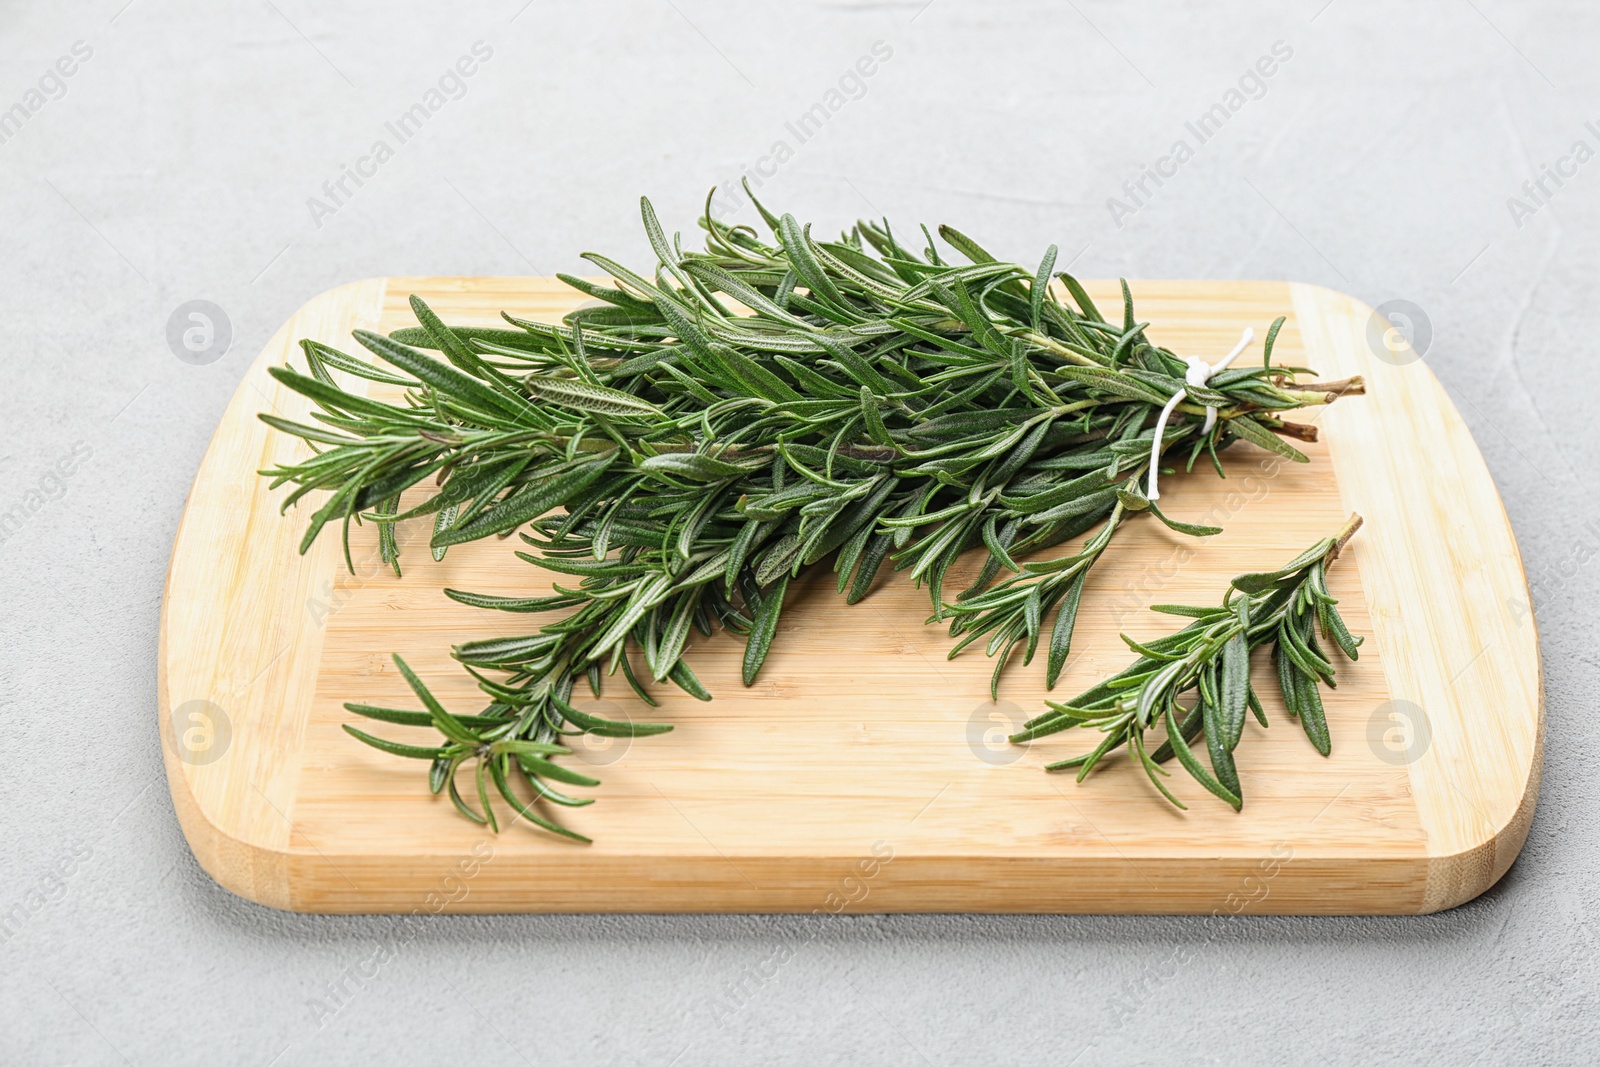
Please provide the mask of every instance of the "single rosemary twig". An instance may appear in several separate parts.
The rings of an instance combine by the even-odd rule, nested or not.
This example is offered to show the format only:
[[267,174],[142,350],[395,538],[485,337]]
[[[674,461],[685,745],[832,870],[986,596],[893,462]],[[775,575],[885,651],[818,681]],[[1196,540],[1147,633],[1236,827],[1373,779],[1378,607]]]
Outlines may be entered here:
[[[318,490],[329,494],[309,521],[303,548],[330,522],[358,522],[377,523],[385,560],[400,570],[395,523],[432,515],[434,558],[465,541],[520,531],[528,562],[564,576],[550,597],[514,598],[449,590],[459,602],[516,613],[564,613],[525,636],[465,643],[454,650],[490,700],[477,718],[437,719],[422,684],[407,676],[430,711],[392,722],[434,722],[447,742],[431,755],[437,792],[469,763],[510,801],[518,771],[535,798],[567,805],[549,759],[494,744],[554,745],[570,732],[661,732],[593,718],[573,705],[575,680],[586,675],[594,692],[616,671],[648,703],[650,679],[710,699],[683,656],[690,627],[746,636],[744,681],[753,682],[773,641],[789,580],[830,557],[849,603],[866,596],[885,562],[928,586],[934,611],[965,643],[987,634],[998,677],[1016,648],[1031,657],[1048,623],[1051,683],[1066,657],[1084,577],[1131,513],[1146,510],[1186,534],[1217,532],[1168,520],[1143,494],[1156,413],[1184,382],[1185,362],[1148,339],[1125,282],[1121,323],[1109,323],[1071,275],[1054,273],[1054,246],[1035,270],[999,261],[956,229],[939,232],[968,262],[948,264],[932,242],[914,252],[885,224],[862,223],[836,241],[817,240],[791,216],[760,210],[774,238],[712,219],[707,199],[705,251],[684,251],[643,201],[644,224],[659,261],[649,278],[592,253],[614,286],[563,275],[569,286],[598,301],[551,326],[506,314],[506,328],[449,327],[414,296],[418,325],[388,337],[357,331],[356,340],[387,367],[305,340],[306,373],[274,367],[275,379],[316,402],[315,424],[261,417],[312,445],[313,456],[262,473],[291,486],[284,508]],[[1242,439],[1302,463],[1306,459],[1284,437],[1312,438],[1315,429],[1282,421],[1283,413],[1361,391],[1360,383],[1306,384],[1270,358],[1281,318],[1269,330],[1261,367],[1228,369],[1189,391],[1163,435],[1161,449],[1191,466]],[[988,555],[977,582],[946,605],[943,580],[958,556],[981,545]],[[405,389],[404,400],[389,404],[340,387],[336,373]],[[1020,561],[1100,525],[1086,546],[1064,560]],[[486,785],[475,818],[490,820]]]
[[[1159,765],[1175,755],[1186,771],[1211,792],[1239,810],[1244,797],[1233,756],[1242,736],[1247,707],[1265,728],[1268,720],[1250,682],[1250,653],[1259,646],[1270,646],[1284,702],[1322,756],[1330,753],[1330,737],[1318,686],[1336,686],[1333,662],[1323,652],[1315,632],[1320,624],[1323,635],[1353,661],[1361,640],[1350,635],[1326,586],[1326,570],[1363,521],[1354,515],[1336,535],[1321,540],[1277,571],[1245,574],[1234,578],[1219,608],[1158,605],[1153,610],[1196,619],[1181,631],[1144,644],[1122,635],[1139,657],[1126,669],[1065,703],[1047,702],[1051,710],[1031,720],[1010,740],[1022,743],[1075,727],[1094,727],[1105,735],[1098,745],[1082,755],[1048,764],[1046,770],[1077,768],[1080,783],[1107,754],[1125,745],[1160,793],[1179,808],[1186,808],[1160,781],[1168,773]],[[1189,744],[1203,734],[1211,770],[1194,757]],[[1165,730],[1166,739],[1151,753],[1144,735],[1153,728]],[[1191,705],[1180,704],[1180,696],[1194,692]]]

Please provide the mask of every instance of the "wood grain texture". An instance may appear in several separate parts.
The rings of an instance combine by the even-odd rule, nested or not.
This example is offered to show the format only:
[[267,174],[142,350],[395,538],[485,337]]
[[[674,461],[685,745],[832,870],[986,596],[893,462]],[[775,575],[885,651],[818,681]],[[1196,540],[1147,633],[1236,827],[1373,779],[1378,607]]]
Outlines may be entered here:
[[[587,744],[575,756],[603,780],[596,805],[560,816],[597,843],[579,846],[519,827],[491,836],[427,793],[420,765],[374,752],[343,735],[346,699],[403,707],[414,703],[388,656],[400,651],[450,707],[473,710],[478,694],[447,653],[451,642],[518,632],[528,619],[466,608],[440,595],[446,586],[513,595],[549,590],[549,575],[517,561],[503,541],[457,546],[437,565],[426,553],[427,520],[401,532],[405,578],[380,570],[371,528],[353,534],[354,574],[345,570],[334,535],[297,554],[305,513],[278,518],[276,495],[253,472],[305,447],[253,418],[262,409],[296,418],[306,405],[266,376],[306,336],[347,348],[350,329],[409,326],[408,295],[418,292],[451,323],[494,323],[501,308],[552,321],[574,305],[571,292],[548,278],[395,278],[356,283],[318,296],[283,327],[242,382],[201,464],[175,544],[163,610],[159,702],[169,783],[182,827],[202,866],[231,891],[272,906],[318,912],[551,911],[882,911],[1416,913],[1448,908],[1480,893],[1504,873],[1524,840],[1537,792],[1543,713],[1537,638],[1517,547],[1490,477],[1465,425],[1424,363],[1380,360],[1366,338],[1371,310],[1334,291],[1284,283],[1141,282],[1133,292],[1162,344],[1209,357],[1227,350],[1241,328],[1288,314],[1276,357],[1316,367],[1326,378],[1365,374],[1370,391],[1317,413],[1323,432],[1300,466],[1240,444],[1225,453],[1226,481],[1205,470],[1162,481],[1172,516],[1226,527],[1202,544],[1143,518],[1132,521],[1087,587],[1072,659],[1054,695],[1063,699],[1127,662],[1118,630],[1146,639],[1172,627],[1149,603],[1214,601],[1232,575],[1292,556],[1357,510],[1369,520],[1330,576],[1350,628],[1368,641],[1326,702],[1334,753],[1323,760],[1271,698],[1268,730],[1249,724],[1238,758],[1247,805],[1237,815],[1178,773],[1173,787],[1192,809],[1176,812],[1120,759],[1081,785],[1039,767],[1088,746],[1092,735],[1061,734],[1018,749],[1002,739],[1046,697],[1040,666],[1012,669],[997,705],[986,698],[991,662],[973,649],[951,662],[944,630],[925,626],[927,595],[892,575],[861,605],[847,608],[824,573],[800,581],[758,685],[739,684],[740,644],[722,635],[694,646],[695,668],[717,699],[701,704],[669,687],[654,710],[614,687],[598,702],[600,713],[676,723],[667,736]],[[426,731],[383,726],[386,737],[422,739]],[[1115,285],[1089,288],[1114,304]]]

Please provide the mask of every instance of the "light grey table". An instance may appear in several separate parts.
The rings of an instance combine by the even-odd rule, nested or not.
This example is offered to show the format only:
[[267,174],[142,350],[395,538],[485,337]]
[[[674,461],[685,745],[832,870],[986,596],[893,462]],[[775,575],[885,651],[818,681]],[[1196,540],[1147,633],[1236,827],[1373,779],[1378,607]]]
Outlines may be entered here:
[[[784,6],[681,0],[580,4],[539,0],[447,5],[145,0],[50,4],[0,3],[0,296],[4,368],[0,457],[0,713],[6,752],[0,799],[0,1061],[9,1064],[634,1063],[1101,1063],[1594,1062],[1597,1021],[1594,693],[1600,685],[1595,351],[1600,123],[1594,7],[1485,1],[1204,4],[825,2]],[[1548,685],[1547,755],[1540,806],[1522,858],[1495,891],[1453,912],[1417,919],[993,917],[499,917],[438,919],[379,967],[365,963],[392,935],[388,919],[293,916],[245,903],[215,886],[190,857],[168,801],[154,720],[156,639],[163,573],[187,486],[225,401],[272,331],[309,296],[346,280],[382,274],[541,274],[580,270],[585,249],[644,258],[635,198],[648,192],[670,225],[689,231],[706,188],[749,172],[769,199],[832,230],[862,215],[952,223],[1028,263],[1052,240],[1083,277],[1294,278],[1419,307],[1430,326],[1425,355],[1472,427],[1509,507],[1532,577]],[[222,308],[230,336],[195,354],[167,342],[168,319],[191,299]]]

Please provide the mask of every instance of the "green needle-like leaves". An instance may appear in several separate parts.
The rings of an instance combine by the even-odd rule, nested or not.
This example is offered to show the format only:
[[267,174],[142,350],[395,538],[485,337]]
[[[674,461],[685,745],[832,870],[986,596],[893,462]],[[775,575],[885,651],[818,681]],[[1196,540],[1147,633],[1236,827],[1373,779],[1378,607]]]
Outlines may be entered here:
[[[1217,531],[1168,519],[1143,498],[1155,416],[1184,379],[1185,361],[1150,340],[1125,287],[1121,323],[1108,324],[1075,278],[1056,273],[1053,247],[1036,267],[1002,262],[953,227],[938,230],[964,264],[903,246],[887,224],[864,222],[832,241],[757,204],[771,236],[704,216],[705,249],[685,252],[645,201],[641,214],[658,266],[638,274],[601,255],[587,255],[614,283],[563,279],[593,303],[552,324],[505,314],[506,327],[451,327],[415,296],[416,327],[355,338],[384,368],[312,341],[302,346],[310,374],[274,367],[273,377],[315,404],[309,423],[262,417],[309,446],[306,457],[262,473],[290,488],[283,506],[320,491],[304,544],[330,522],[350,523],[376,522],[385,563],[399,569],[397,524],[432,515],[431,553],[479,538],[520,533],[523,559],[558,576],[551,596],[450,591],[459,602],[515,614],[550,613],[534,632],[460,644],[454,652],[489,700],[477,716],[446,713],[404,665],[399,666],[426,712],[356,713],[398,725],[431,724],[439,745],[362,740],[396,754],[433,760],[429,784],[472,820],[497,826],[490,802],[503,802],[538,826],[565,833],[533,806],[582,804],[556,787],[589,783],[519,744],[554,746],[574,732],[636,737],[670,728],[602,720],[575,707],[573,689],[584,678],[596,693],[609,675],[652,704],[648,684],[675,684],[698,699],[710,699],[691,668],[693,631],[745,637],[744,682],[753,684],[774,643],[788,583],[809,566],[833,566],[847,603],[868,596],[886,563],[928,589],[934,619],[948,622],[958,650],[981,639],[1000,673],[1043,649],[1050,684],[1063,672],[1088,575],[1123,523],[1146,511],[1186,536]],[[1173,412],[1160,447],[1188,467],[1241,439],[1301,459],[1281,435],[1309,437],[1313,430],[1283,423],[1282,413],[1361,391],[1360,381],[1308,386],[1272,363],[1222,373]],[[1307,619],[1284,631],[1285,670],[1298,680],[1325,667]],[[977,580],[947,600],[945,577],[965,552],[983,553]],[[1235,678],[1213,716],[1235,741],[1242,717]],[[1314,687],[1295,682],[1293,706],[1311,731],[1321,719]],[[1332,642],[1349,651],[1350,636],[1318,600],[1315,613]],[[1141,713],[1141,731],[1167,714],[1159,698]],[[1083,536],[1084,543],[1052,558],[1044,551]],[[457,787],[457,772],[471,764],[470,788]],[[1205,429],[1208,404],[1220,417]]]
[[[1298,718],[1315,749],[1326,757],[1331,743],[1318,686],[1334,684],[1334,668],[1319,650],[1313,620],[1320,620],[1323,632],[1354,660],[1359,640],[1350,637],[1326,588],[1326,570],[1362,523],[1355,515],[1338,534],[1318,542],[1281,570],[1237,576],[1219,608],[1160,605],[1155,610],[1196,619],[1179,632],[1144,644],[1123,638],[1140,656],[1125,670],[1066,703],[1047,702],[1050,710],[1031,720],[1010,740],[1023,743],[1074,727],[1095,727],[1106,735],[1090,753],[1049,764],[1046,769],[1077,768],[1080,782],[1106,754],[1126,744],[1161,794],[1178,807],[1185,807],[1159,779],[1159,764],[1174,754],[1194,780],[1238,810],[1244,799],[1233,755],[1241,739],[1246,709],[1259,706],[1251,687],[1250,652],[1261,645],[1270,645],[1284,702],[1291,716]],[[1165,741],[1148,757],[1144,733],[1157,725],[1165,727]],[[1203,733],[1210,769],[1193,754],[1189,744]],[[1181,703],[1186,693],[1194,693],[1192,704]]]

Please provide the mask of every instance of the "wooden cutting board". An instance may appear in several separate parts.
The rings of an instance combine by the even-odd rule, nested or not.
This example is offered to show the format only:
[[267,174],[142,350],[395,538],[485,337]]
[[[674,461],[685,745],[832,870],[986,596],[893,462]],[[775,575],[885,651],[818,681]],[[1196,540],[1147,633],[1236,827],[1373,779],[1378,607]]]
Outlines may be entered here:
[[[454,710],[476,711],[479,694],[447,653],[453,641],[524,632],[530,617],[468,609],[443,597],[441,587],[526,596],[548,589],[549,575],[517,560],[503,540],[461,546],[432,563],[425,525],[407,533],[403,580],[380,569],[371,527],[354,532],[355,574],[346,573],[335,530],[298,555],[307,508],[284,519],[258,470],[301,455],[304,445],[261,424],[259,410],[302,419],[309,405],[268,378],[267,366],[300,360],[302,336],[352,350],[351,329],[392,330],[413,323],[405,301],[418,292],[450,323],[494,324],[501,308],[552,322],[575,304],[555,280],[526,278],[385,278],[349,284],[314,298],[282,327],[239,385],[198,471],[174,545],[163,608],[158,702],[169,783],[181,825],[202,867],[232,892],[274,907],[321,912],[554,911],[848,911],[1422,913],[1450,907],[1484,892],[1517,856],[1532,817],[1541,766],[1543,699],[1536,630],[1517,546],[1488,471],[1463,422],[1426,364],[1371,343],[1371,310],[1336,291],[1279,282],[1139,282],[1132,288],[1155,337],[1174,350],[1216,358],[1245,327],[1288,315],[1276,360],[1315,367],[1326,380],[1364,374],[1370,392],[1324,409],[1309,466],[1283,463],[1244,443],[1226,452],[1227,481],[1205,470],[1162,483],[1172,516],[1226,527],[1202,544],[1141,517],[1131,522],[1086,589],[1072,661],[1054,695],[1063,700],[1129,660],[1118,630],[1148,639],[1174,624],[1144,609],[1152,602],[1213,603],[1232,575],[1289,559],[1356,510],[1368,521],[1331,575],[1350,628],[1367,641],[1327,701],[1333,756],[1319,758],[1263,676],[1271,729],[1248,725],[1238,758],[1246,805],[1237,815],[1178,772],[1171,781],[1191,810],[1171,809],[1120,759],[1081,785],[1041,764],[1087,748],[1098,735],[1082,730],[1015,748],[1003,736],[1043,707],[1042,664],[1011,670],[997,705],[986,696],[991,663],[976,649],[948,662],[945,631],[925,625],[927,594],[893,574],[862,604],[847,608],[825,573],[800,583],[758,685],[739,685],[740,644],[722,634],[693,648],[694,667],[717,699],[702,704],[667,686],[653,710],[616,685],[597,703],[602,714],[676,723],[668,735],[583,746],[575,758],[603,780],[596,804],[560,817],[596,841],[586,847],[517,825],[493,836],[426,791],[423,765],[377,753],[342,734],[343,701],[415,706],[389,657],[399,651]],[[426,731],[363,723],[391,738],[422,741]],[[1114,284],[1089,289],[1114,307]]]

